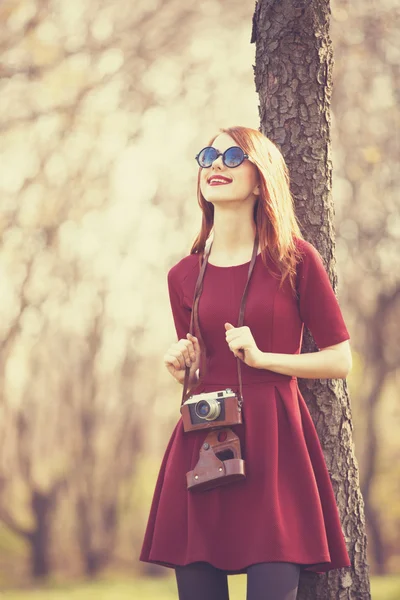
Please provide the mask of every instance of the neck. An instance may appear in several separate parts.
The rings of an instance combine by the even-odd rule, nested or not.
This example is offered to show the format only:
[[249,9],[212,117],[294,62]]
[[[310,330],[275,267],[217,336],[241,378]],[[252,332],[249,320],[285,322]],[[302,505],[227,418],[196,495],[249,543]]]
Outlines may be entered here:
[[234,256],[253,247],[256,230],[256,225],[253,219],[253,206],[245,206],[243,203],[241,207],[219,206],[214,204],[214,223],[213,228],[214,232],[212,250],[215,255],[229,255]]

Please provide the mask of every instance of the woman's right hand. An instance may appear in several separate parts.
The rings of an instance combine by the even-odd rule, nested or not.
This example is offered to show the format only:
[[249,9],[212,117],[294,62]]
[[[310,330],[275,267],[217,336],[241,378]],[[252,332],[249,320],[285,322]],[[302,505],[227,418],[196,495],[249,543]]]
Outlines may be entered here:
[[168,370],[177,381],[182,384],[184,381],[186,365],[190,367],[189,383],[193,383],[197,378],[196,372],[200,365],[200,346],[197,338],[189,333],[187,335],[187,339],[180,339],[178,342],[171,345],[164,356],[164,362]]

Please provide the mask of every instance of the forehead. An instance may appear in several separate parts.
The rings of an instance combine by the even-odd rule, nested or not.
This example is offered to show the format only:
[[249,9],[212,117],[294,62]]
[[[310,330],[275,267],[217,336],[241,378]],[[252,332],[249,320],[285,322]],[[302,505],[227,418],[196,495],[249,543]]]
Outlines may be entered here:
[[212,144],[212,148],[213,147],[222,152],[229,148],[233,146],[237,146],[237,144],[233,138],[227,134],[225,133],[220,133],[216,138]]

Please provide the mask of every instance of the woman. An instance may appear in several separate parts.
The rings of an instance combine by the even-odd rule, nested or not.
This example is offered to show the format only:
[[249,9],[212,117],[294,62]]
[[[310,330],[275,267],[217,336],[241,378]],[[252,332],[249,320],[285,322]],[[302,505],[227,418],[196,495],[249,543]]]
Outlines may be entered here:
[[[186,365],[190,367],[191,393],[209,392],[226,388],[238,389],[237,356],[240,360],[243,385],[243,423],[231,428],[239,437],[246,470],[246,479],[202,492],[194,492],[186,488],[186,473],[195,468],[206,430],[185,432],[180,418],[168,444],[159,473],[140,559],[175,569],[180,600],[228,600],[227,574],[247,573],[247,600],[295,600],[301,569],[321,573],[350,564],[331,483],[316,430],[297,383],[297,378],[345,378],[351,367],[349,334],[320,256],[314,247],[303,239],[294,213],[287,168],[279,149],[259,131],[242,127],[223,129],[196,157],[199,163],[198,198],[203,215],[201,230],[189,254],[169,270],[168,279],[171,306],[178,339],[168,350],[164,358],[167,369],[179,383],[183,383]],[[213,238],[198,308],[200,330],[207,355],[205,372],[199,374],[200,356],[199,336],[188,334],[195,286],[200,268],[199,259],[212,232]],[[237,327],[239,308],[257,233],[259,241],[258,252],[249,284],[243,327]],[[320,351],[300,355],[304,323],[310,330]]]

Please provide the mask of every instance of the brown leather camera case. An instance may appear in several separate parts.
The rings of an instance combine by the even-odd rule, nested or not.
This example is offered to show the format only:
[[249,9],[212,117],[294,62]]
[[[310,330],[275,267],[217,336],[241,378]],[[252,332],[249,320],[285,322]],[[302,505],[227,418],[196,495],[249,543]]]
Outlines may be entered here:
[[[207,436],[201,448],[199,460],[194,469],[186,474],[187,484],[187,489],[194,491],[203,491],[240,480],[245,479],[245,463],[241,456],[240,441],[237,435],[229,428],[222,429],[227,435],[226,439],[222,442],[218,440],[219,430],[211,431]],[[227,451],[234,456],[226,460],[220,460],[214,451],[215,450],[220,454]]]

